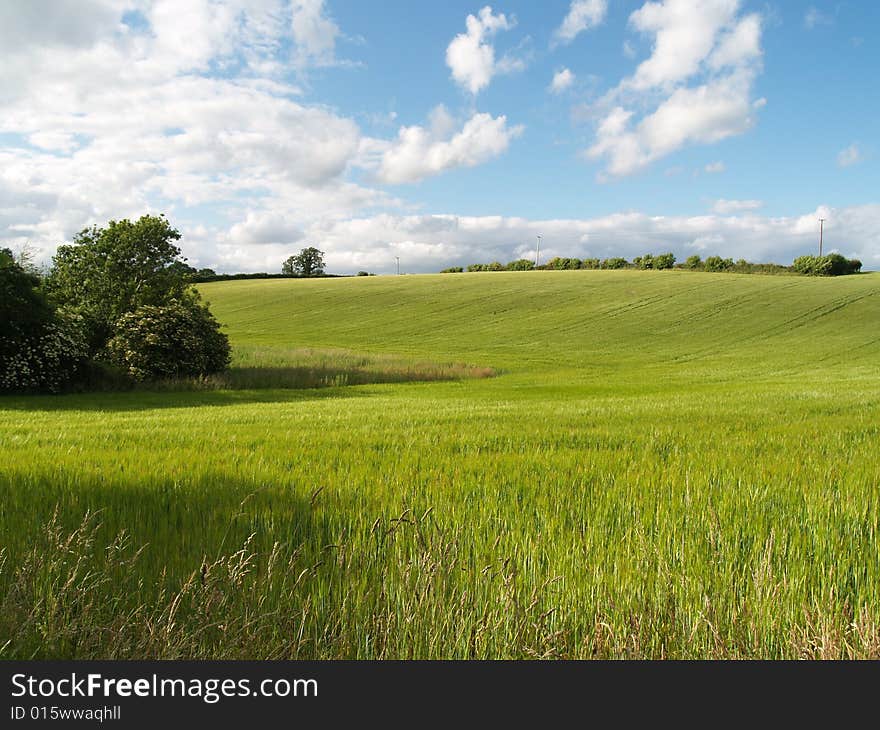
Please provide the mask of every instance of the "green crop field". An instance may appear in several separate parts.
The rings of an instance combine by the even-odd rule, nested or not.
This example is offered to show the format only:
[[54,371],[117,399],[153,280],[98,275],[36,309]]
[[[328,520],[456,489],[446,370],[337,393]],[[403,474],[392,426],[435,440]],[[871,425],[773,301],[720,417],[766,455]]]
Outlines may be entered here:
[[880,273],[837,278],[628,271],[539,272],[223,282],[199,286],[235,346],[234,369],[225,380],[143,392],[0,398],[0,657],[424,658],[593,657],[880,657]]

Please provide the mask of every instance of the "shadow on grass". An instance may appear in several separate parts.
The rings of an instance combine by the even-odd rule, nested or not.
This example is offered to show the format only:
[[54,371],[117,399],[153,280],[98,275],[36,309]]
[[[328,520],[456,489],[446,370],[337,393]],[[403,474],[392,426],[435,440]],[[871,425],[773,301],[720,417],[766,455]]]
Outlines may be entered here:
[[48,472],[1,480],[7,503],[0,516],[0,534],[11,536],[3,550],[4,566],[0,579],[0,658],[150,657],[173,658],[204,653],[222,655],[230,641],[238,644],[237,654],[256,653],[260,636],[270,636],[280,620],[278,611],[288,609],[296,615],[297,576],[322,560],[322,547],[335,542],[326,517],[341,506],[310,484],[283,482],[260,486],[220,472],[204,473],[181,482],[132,482],[122,479],[78,479],[75,490],[58,475]]
[[295,389],[273,388],[230,390],[205,390],[185,389],[176,384],[172,388],[156,385],[151,389],[146,386],[120,392],[109,391],[48,395],[16,395],[0,396],[0,411],[105,411],[109,412],[150,410],[168,408],[214,407],[264,403],[269,404],[301,402],[332,398],[348,398],[367,397],[368,393],[347,388]]

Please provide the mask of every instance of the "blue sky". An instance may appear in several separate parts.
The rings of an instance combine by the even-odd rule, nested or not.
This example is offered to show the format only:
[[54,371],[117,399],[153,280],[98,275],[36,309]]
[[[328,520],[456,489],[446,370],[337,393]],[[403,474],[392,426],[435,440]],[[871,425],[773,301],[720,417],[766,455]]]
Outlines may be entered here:
[[815,247],[818,217],[826,217],[827,246],[880,268],[877,132],[880,6],[859,2],[751,2],[747,0],[556,0],[494,3],[322,0],[34,0],[0,7],[0,39],[6,58],[0,80],[0,245],[31,247],[43,260],[86,224],[164,211],[183,233],[183,251],[195,264],[225,271],[275,270],[289,253],[309,244],[324,249],[330,270],[391,272],[398,255],[406,271],[435,271],[449,265],[515,258],[528,252],[540,232],[548,255],[625,255],[673,250],[679,258],[695,253],[784,262]]

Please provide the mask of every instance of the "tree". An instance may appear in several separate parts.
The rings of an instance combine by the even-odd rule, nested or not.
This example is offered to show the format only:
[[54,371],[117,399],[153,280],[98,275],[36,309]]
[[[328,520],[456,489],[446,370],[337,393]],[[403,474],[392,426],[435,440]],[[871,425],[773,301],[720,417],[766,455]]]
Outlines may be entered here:
[[602,268],[607,269],[622,269],[627,267],[627,263],[626,259],[619,257],[610,257],[612,258],[605,259],[602,263]]
[[190,286],[194,270],[179,259],[180,250],[175,243],[181,235],[164,217],[146,215],[135,221],[111,221],[105,228],[94,226],[79,233],[72,245],[60,246],[45,284],[52,302],[80,317],[87,335],[89,357],[96,360],[109,360],[137,379],[178,375],[199,375],[225,368],[228,363],[229,346],[228,339],[206,307],[200,303],[198,292]]
[[159,305],[182,296],[188,283],[183,271],[189,268],[179,260],[180,249],[174,244],[182,236],[163,216],[144,215],[134,223],[129,220],[111,221],[104,227],[93,226],[78,233],[72,245],[61,245],[53,260],[53,266],[45,282],[46,289],[55,304],[76,312],[85,319],[90,348],[93,354],[99,352],[111,337],[116,323],[122,315],[146,305]]
[[731,258],[724,259],[719,256],[710,256],[705,260],[704,265],[705,270],[709,272],[722,272],[730,270],[735,265]]
[[313,247],[308,247],[301,250],[300,254],[289,257],[282,265],[282,273],[288,275],[297,275],[305,277],[321,276],[324,272],[324,261],[323,257],[324,253]]
[[676,259],[673,253],[667,251],[667,253],[656,255],[653,260],[653,265],[655,269],[661,270],[673,268]]
[[838,276],[856,273],[861,269],[862,263],[856,259],[848,260],[837,252],[823,256],[800,256],[793,261],[792,268],[796,272],[808,275],[821,276]]

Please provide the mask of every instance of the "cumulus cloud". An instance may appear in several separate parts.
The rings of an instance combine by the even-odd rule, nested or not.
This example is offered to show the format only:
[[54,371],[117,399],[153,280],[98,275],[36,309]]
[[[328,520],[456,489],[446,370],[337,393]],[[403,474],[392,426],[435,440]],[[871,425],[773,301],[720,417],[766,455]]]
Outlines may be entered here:
[[553,44],[566,44],[571,42],[582,32],[600,25],[604,21],[607,11],[607,0],[572,0],[567,14],[560,25],[553,34]]
[[726,166],[723,161],[716,161],[711,163],[705,164],[704,171],[709,174],[718,174],[722,173],[726,170]]
[[711,144],[746,131],[755,123],[755,112],[766,100],[752,101],[752,87],[761,63],[761,17],[756,14],[739,16],[739,0],[707,0],[699,5],[685,0],[663,0],[646,3],[630,15],[629,23],[636,31],[654,37],[651,56],[639,64],[631,76],[623,79],[604,99],[607,110],[598,123],[594,144],[585,151],[587,158],[606,162],[603,178],[629,175],[690,144]]
[[339,26],[325,13],[324,0],[294,0],[292,7],[291,26],[297,53],[297,61],[299,65],[331,65],[335,63],[335,43],[340,34]]
[[[37,0],[0,6],[0,36],[4,44],[4,63],[0,65],[0,135],[0,244],[15,247],[30,240],[44,262],[61,243],[89,224],[165,211],[185,234],[184,253],[198,265],[245,266],[246,252],[256,252],[257,262],[272,249],[298,239],[313,220],[337,220],[381,208],[400,208],[404,203],[380,190],[350,180],[368,141],[386,153],[380,179],[410,181],[455,167],[475,165],[501,153],[522,128],[508,125],[505,117],[475,114],[458,125],[437,112],[424,136],[411,133],[390,141],[366,140],[356,122],[322,105],[303,103],[300,90],[286,80],[292,68],[334,63],[334,43],[341,33],[319,0],[210,0],[138,2],[128,7],[109,0]],[[414,164],[408,156],[424,154],[425,159]],[[489,25],[502,23],[490,12]]]
[[763,201],[757,200],[741,200],[719,199],[714,202],[712,207],[713,211],[721,215],[727,215],[760,209],[763,205]]
[[472,167],[498,156],[507,150],[511,141],[522,133],[523,127],[519,125],[508,126],[506,116],[493,117],[486,113],[475,113],[455,132],[455,122],[444,106],[440,106],[432,112],[429,126],[405,126],[400,129],[397,139],[391,142],[372,141],[371,147],[373,154],[378,156],[378,162],[373,165],[376,169],[378,178],[383,182],[391,184],[414,182],[453,168]]
[[229,230],[228,239],[233,242],[243,245],[286,244],[294,243],[302,239],[304,234],[290,219],[278,213],[249,211],[246,215],[245,219],[233,225]]
[[596,143],[586,151],[589,158],[605,160],[607,172],[612,176],[625,176],[644,168],[649,164],[691,143],[710,144],[745,131],[753,125],[752,105],[749,99],[750,79],[748,75],[735,74],[713,80],[699,86],[679,88],[652,113],[633,124],[633,112],[619,106],[612,109],[602,121],[597,130]]
[[837,160],[838,167],[848,167],[859,163],[863,158],[861,150],[858,144],[854,143],[853,144],[842,150],[838,153]]
[[463,88],[475,95],[488,86],[494,76],[500,73],[509,73],[524,68],[524,61],[508,55],[496,61],[495,48],[491,41],[499,31],[512,29],[515,25],[515,20],[507,18],[503,13],[495,14],[490,6],[484,6],[477,15],[468,15],[466,19],[466,32],[456,35],[447,47],[446,56],[446,63],[451,70],[453,79]]
[[553,77],[549,88],[552,93],[559,94],[571,86],[575,79],[575,74],[567,68],[563,68],[563,69],[555,73]]

